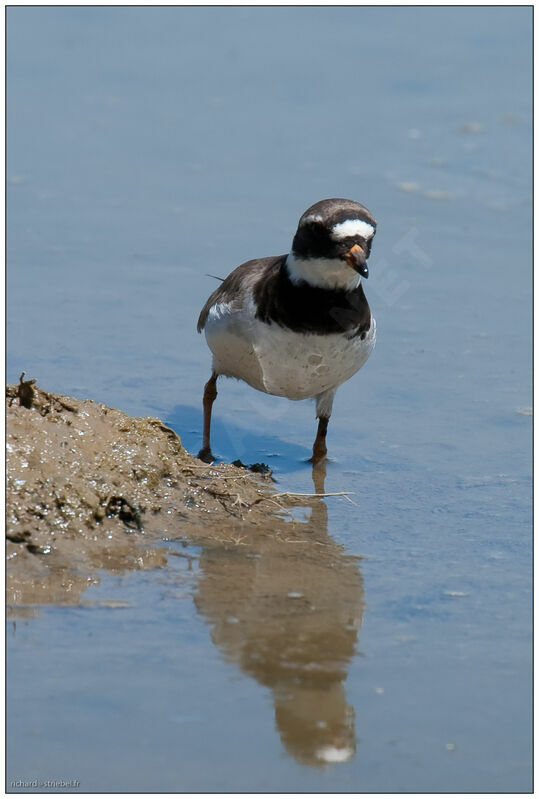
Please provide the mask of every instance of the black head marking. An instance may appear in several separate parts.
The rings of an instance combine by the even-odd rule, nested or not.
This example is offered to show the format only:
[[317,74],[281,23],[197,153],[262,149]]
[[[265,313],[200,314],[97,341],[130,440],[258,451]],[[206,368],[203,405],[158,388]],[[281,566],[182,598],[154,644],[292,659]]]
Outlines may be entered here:
[[350,220],[360,220],[376,230],[376,221],[366,207],[352,200],[334,198],[320,201],[308,208],[299,220],[298,228],[293,241],[292,249],[294,254],[302,258],[339,258],[356,242],[361,243],[369,254],[372,241],[372,237],[363,237],[357,233],[347,236],[335,237],[333,230],[335,226]]

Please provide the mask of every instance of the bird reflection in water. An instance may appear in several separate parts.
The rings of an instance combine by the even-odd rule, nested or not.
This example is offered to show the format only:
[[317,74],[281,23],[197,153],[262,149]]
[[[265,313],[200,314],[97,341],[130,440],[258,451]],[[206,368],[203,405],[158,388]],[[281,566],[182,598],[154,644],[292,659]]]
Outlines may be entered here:
[[[198,611],[211,627],[212,640],[228,661],[236,663],[243,672],[271,690],[274,704],[276,725],[287,752],[303,764],[316,765],[348,761],[356,751],[354,712],[347,700],[344,684],[350,662],[353,658],[364,606],[362,578],[357,559],[346,555],[341,547],[329,536],[327,507],[323,499],[313,497],[301,508],[309,517],[303,521],[284,521],[274,516],[268,531],[241,529],[242,547],[204,547],[200,560],[200,580],[195,600]],[[314,493],[324,493],[325,463],[313,468]]]

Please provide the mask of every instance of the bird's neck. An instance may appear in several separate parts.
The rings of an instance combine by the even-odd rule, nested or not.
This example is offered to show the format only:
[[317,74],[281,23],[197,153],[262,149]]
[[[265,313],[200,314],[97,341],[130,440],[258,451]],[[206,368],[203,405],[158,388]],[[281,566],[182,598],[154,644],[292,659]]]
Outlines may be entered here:
[[358,288],[361,283],[361,278],[343,259],[315,258],[303,258],[297,255],[293,251],[286,257],[285,266],[287,274],[292,283],[296,284],[305,283],[312,287],[327,289],[333,291],[352,291]]

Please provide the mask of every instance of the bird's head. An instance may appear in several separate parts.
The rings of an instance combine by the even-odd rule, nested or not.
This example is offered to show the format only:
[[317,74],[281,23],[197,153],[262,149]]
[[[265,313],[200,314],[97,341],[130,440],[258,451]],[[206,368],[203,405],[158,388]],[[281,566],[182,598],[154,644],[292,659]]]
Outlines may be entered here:
[[318,202],[305,211],[299,221],[298,228],[294,238],[291,252],[287,259],[288,272],[291,280],[298,283],[303,281],[311,285],[329,289],[352,290],[358,286],[362,277],[367,278],[369,273],[367,263],[376,229],[376,221],[368,210],[359,203],[344,199],[328,199]]

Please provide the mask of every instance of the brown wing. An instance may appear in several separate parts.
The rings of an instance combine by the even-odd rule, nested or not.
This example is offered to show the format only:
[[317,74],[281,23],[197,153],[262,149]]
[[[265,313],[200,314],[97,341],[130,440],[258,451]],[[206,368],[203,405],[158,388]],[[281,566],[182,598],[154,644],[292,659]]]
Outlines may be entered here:
[[286,256],[271,257],[251,260],[239,266],[229,274],[226,278],[209,297],[201,311],[197,325],[197,331],[201,333],[206,324],[210,309],[217,303],[231,303],[232,307],[241,307],[246,291],[253,290],[257,284],[278,262],[282,262]]

